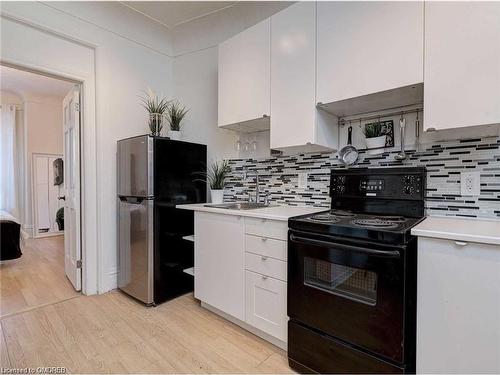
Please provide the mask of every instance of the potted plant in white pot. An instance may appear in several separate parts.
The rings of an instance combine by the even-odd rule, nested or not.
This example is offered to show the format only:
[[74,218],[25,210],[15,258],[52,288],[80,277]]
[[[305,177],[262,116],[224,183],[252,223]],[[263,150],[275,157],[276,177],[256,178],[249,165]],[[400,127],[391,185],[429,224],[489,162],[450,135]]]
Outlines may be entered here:
[[167,110],[167,120],[169,124],[170,128],[168,134],[171,139],[178,140],[181,138],[181,128],[182,124],[181,123],[184,118],[189,111],[186,107],[181,105],[176,99],[169,106]]
[[152,136],[161,136],[161,132],[165,121],[165,114],[169,107],[170,102],[165,98],[160,98],[154,94],[152,90],[148,89],[146,96],[140,98],[143,106],[148,112],[149,116],[148,125]]
[[229,175],[231,171],[228,160],[224,160],[219,162],[216,161],[212,163],[206,172],[199,173],[203,176],[203,181],[207,182],[210,186],[211,198],[211,202],[215,204],[223,203],[223,194],[225,182]]
[[367,154],[374,155],[382,153],[386,144],[386,134],[383,132],[381,123],[379,122],[374,123],[366,124],[363,130],[366,140],[365,138],[367,149]]

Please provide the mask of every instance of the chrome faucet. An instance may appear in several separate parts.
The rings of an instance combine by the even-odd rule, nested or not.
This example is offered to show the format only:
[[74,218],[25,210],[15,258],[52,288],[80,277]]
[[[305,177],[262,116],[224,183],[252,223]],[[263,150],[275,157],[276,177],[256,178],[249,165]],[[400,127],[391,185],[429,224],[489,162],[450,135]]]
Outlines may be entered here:
[[[261,195],[259,185],[260,180],[259,178],[259,174],[257,170],[245,170],[243,174],[243,178],[246,180],[248,178],[248,174],[252,172],[255,176],[255,181],[256,185],[255,192],[255,198],[253,201],[251,196],[249,193],[249,200],[250,202],[254,201],[255,203],[260,203],[261,199]],[[262,194],[265,202],[263,202],[266,206],[270,204],[269,201],[269,192],[265,192]]]
[[[253,172],[255,176],[256,189],[255,190],[255,202],[258,203],[259,203],[260,199],[259,180],[259,174],[257,170],[252,170],[250,171],[245,171],[244,174],[244,179],[247,179],[249,173]],[[251,197],[249,197],[249,201],[251,201]]]

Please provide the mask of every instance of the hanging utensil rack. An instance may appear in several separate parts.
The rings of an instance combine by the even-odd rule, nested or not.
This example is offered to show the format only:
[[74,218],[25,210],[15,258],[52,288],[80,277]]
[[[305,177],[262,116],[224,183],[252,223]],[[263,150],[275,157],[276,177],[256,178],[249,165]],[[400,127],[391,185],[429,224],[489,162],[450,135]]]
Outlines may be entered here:
[[372,120],[376,120],[384,118],[391,117],[400,116],[412,113],[423,112],[423,107],[417,107],[419,108],[414,108],[403,110],[389,112],[381,114],[379,113],[373,115],[356,117],[350,116],[346,116],[338,119],[339,125],[343,127],[349,122],[362,122]]

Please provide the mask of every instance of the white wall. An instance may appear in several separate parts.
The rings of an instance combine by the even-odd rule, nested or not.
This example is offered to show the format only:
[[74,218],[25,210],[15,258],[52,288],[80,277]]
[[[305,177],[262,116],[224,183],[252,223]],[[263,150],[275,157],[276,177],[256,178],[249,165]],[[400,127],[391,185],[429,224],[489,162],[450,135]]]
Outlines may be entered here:
[[226,130],[218,129],[217,122],[217,99],[218,59],[217,46],[197,52],[177,57],[174,61],[174,78],[175,96],[190,109],[183,126],[183,139],[194,142],[207,144],[208,154],[208,161],[229,157],[236,157],[235,145],[237,138],[236,133]]
[[44,153],[63,154],[63,130],[62,107],[62,99],[57,97],[33,95],[25,95],[24,106],[27,134],[27,150],[29,158],[34,153]]
[[[88,258],[100,256],[99,268],[87,266],[85,279],[90,283],[98,275],[99,285],[83,285],[88,293],[107,291],[116,287],[117,257],[116,250],[116,160],[116,140],[147,132],[147,116],[138,101],[138,95],[149,86],[154,90],[170,96],[173,92],[172,59],[168,54],[171,35],[162,27],[151,29],[150,21],[145,22],[143,16],[134,14],[117,17],[115,11],[123,6],[116,4],[106,4],[101,6],[97,3],[80,3],[2,2],[1,37],[1,60],[71,77],[78,77],[85,82],[84,92],[83,169],[85,184],[82,190],[85,214],[84,231],[85,245]],[[87,17],[95,19],[89,23]]]

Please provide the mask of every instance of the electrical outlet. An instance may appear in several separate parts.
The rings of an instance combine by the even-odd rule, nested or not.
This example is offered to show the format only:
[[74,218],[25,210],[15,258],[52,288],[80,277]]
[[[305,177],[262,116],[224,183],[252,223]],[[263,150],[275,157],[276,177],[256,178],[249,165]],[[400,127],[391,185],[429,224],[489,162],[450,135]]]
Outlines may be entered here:
[[307,189],[308,185],[308,173],[304,172],[300,173],[298,173],[298,188],[301,189]]
[[480,172],[461,172],[461,196],[476,196],[480,195]]

